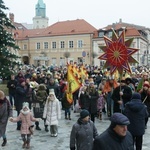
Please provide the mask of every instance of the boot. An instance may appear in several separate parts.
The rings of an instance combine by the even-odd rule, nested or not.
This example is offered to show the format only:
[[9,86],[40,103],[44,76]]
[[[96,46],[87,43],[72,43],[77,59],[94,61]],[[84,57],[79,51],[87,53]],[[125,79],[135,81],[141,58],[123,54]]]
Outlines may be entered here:
[[68,118],[69,117],[65,116],[65,119],[68,120]]
[[26,142],[25,140],[22,146],[22,148],[26,148]]
[[102,120],[102,112],[100,112],[99,115],[99,119]]
[[2,145],[0,146],[4,147],[6,145],[7,141],[6,137],[5,139],[4,137]]
[[41,128],[39,126],[39,122],[36,121],[35,123],[36,127],[36,130],[41,130]]
[[27,142],[26,148],[29,149],[30,147],[30,142]]
[[42,129],[38,126],[36,126],[36,130],[40,130]]
[[71,120],[70,114],[69,116],[69,120]]
[[48,125],[45,125],[45,131],[48,132],[49,132],[48,127]]

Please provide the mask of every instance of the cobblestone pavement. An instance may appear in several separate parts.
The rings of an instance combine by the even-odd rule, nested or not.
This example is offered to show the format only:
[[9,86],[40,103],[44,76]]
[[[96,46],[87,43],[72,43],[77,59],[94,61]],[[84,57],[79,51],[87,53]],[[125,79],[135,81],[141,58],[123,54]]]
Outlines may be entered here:
[[[51,137],[49,132],[46,132],[45,133],[43,120],[40,121],[40,127],[43,129],[40,131],[35,130],[35,132],[31,140],[31,146],[30,150],[69,150],[69,141],[70,133],[72,126],[77,120],[79,116],[79,113],[71,113],[72,120],[65,120],[64,117],[64,112],[62,109],[62,117],[60,121],[59,122],[58,132],[59,132],[57,137]],[[8,142],[6,146],[5,147],[1,147],[0,145],[0,150],[18,150],[22,149],[22,141],[20,135],[20,131],[16,130],[17,123],[8,122],[7,132],[7,136]],[[95,124],[97,128],[99,133],[101,133],[109,126],[110,122],[108,118],[104,115],[103,116],[103,120],[101,121],[96,118],[96,120]],[[150,150],[150,139],[149,141],[150,135],[150,123],[148,123],[148,126],[145,133],[144,138],[143,146],[143,150]],[[16,111],[14,111],[14,116],[16,116]]]

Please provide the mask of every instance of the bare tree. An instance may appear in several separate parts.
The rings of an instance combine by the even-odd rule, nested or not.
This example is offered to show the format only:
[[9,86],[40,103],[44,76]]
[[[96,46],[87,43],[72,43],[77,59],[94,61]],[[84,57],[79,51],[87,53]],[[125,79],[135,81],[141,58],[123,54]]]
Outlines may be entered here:
[[63,56],[66,58],[66,59],[68,63],[68,59],[70,56],[70,52],[64,52]]

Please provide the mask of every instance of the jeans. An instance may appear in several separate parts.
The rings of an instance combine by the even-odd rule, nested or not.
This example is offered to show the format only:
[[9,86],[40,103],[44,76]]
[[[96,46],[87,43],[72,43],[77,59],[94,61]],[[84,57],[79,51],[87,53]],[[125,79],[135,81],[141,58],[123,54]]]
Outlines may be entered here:
[[113,114],[114,110],[113,112],[114,103],[113,99],[111,97],[111,92],[109,92],[107,96],[107,113],[109,117]]
[[[15,105],[15,95],[13,94],[9,94],[9,100],[11,104],[11,106]],[[14,103],[13,105],[13,101],[14,99]]]
[[65,115],[66,117],[68,113],[69,117],[71,113],[71,108],[65,108]]

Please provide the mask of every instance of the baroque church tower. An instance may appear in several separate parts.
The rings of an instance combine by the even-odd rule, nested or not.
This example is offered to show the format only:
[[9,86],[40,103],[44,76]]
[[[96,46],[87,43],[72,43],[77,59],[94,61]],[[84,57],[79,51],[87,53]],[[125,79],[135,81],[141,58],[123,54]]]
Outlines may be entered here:
[[48,22],[49,20],[47,16],[46,18],[46,6],[44,2],[42,1],[44,0],[38,0],[38,3],[36,4],[35,11],[35,17],[33,19],[33,29],[44,28],[48,27]]

